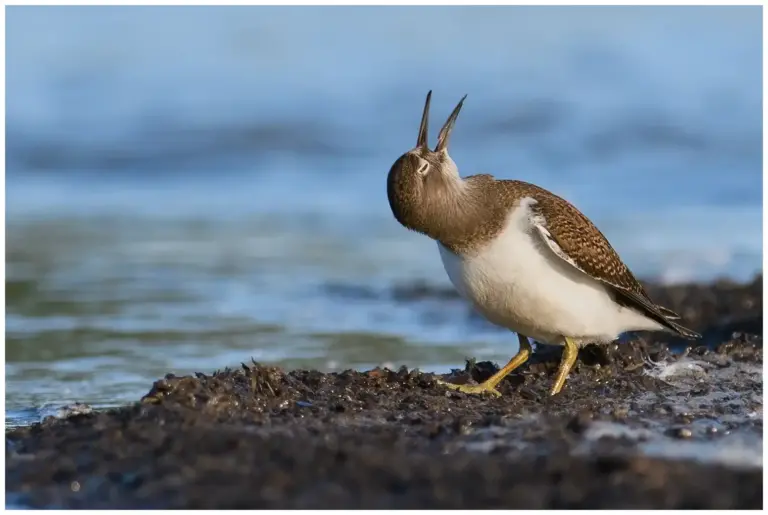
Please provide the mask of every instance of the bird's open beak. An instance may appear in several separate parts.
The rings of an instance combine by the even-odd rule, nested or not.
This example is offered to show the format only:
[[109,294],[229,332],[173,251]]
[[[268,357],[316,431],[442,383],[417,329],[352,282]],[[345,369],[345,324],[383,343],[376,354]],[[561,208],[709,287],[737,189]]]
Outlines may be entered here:
[[456,119],[462,107],[463,103],[467,96],[468,95],[464,95],[449,117],[440,131],[438,138],[438,142],[435,151],[436,152],[447,150],[449,141],[450,134],[453,129]]

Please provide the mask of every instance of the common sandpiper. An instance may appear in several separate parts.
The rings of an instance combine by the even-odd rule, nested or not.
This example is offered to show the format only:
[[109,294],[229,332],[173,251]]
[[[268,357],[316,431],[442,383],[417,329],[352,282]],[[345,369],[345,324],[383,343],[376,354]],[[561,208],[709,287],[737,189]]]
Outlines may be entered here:
[[533,351],[528,338],[544,344],[565,346],[551,395],[559,393],[576,360],[579,348],[589,343],[610,343],[625,331],[669,331],[690,340],[701,336],[674,321],[681,318],[671,310],[654,303],[605,237],[591,221],[569,202],[541,187],[518,180],[499,180],[486,173],[462,178],[455,163],[448,153],[449,138],[466,96],[457,105],[440,131],[435,149],[428,147],[428,123],[431,92],[427,94],[416,145],[394,162],[388,174],[387,193],[393,215],[401,225],[436,240],[442,262],[450,280],[460,294],[491,322],[518,333],[519,351],[501,370],[479,385],[459,385],[443,382],[447,387],[467,393],[488,393],[500,395],[496,388],[502,379],[528,359]]

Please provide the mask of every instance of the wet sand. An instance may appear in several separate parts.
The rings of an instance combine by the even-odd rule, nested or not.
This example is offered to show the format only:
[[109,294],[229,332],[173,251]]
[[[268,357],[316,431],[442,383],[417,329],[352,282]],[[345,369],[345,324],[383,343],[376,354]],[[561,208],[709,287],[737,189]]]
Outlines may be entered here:
[[[762,277],[757,284],[701,287],[696,296],[658,287],[652,297],[693,318],[692,326],[714,338],[738,327],[760,327],[759,333],[733,332],[719,341],[673,354],[679,344],[640,334],[624,344],[585,347],[560,396],[547,396],[560,356],[560,348],[540,346],[528,364],[508,377],[499,387],[503,397],[470,396],[438,386],[435,375],[407,369],[331,373],[285,370],[249,362],[236,369],[159,379],[135,405],[103,412],[77,408],[29,427],[6,432],[6,489],[9,503],[39,507],[102,508],[762,508],[762,463],[734,458],[733,447],[718,458],[709,451],[739,435],[762,435],[762,317]],[[481,381],[498,369],[492,362],[472,363],[443,377],[453,382]],[[669,458],[671,448],[692,451]]]

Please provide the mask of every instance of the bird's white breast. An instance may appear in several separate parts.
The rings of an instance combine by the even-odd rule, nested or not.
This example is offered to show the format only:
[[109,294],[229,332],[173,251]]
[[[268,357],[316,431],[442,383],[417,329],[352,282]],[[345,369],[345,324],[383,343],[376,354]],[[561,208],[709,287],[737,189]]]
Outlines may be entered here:
[[564,335],[580,341],[611,341],[621,333],[629,330],[660,329],[660,325],[633,310],[617,305],[602,283],[592,278],[557,255],[542,238],[529,206],[536,202],[533,198],[526,198],[510,211],[504,228],[499,235],[474,252],[459,256],[438,243],[443,264],[450,279],[461,295],[471,302],[489,321],[544,343],[562,344]]

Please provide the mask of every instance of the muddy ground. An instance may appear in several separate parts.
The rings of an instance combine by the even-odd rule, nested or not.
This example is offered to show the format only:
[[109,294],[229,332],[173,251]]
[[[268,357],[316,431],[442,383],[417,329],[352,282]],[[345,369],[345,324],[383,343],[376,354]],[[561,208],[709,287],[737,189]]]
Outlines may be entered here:
[[[647,441],[716,444],[734,434],[762,434],[762,278],[758,284],[701,286],[683,291],[654,287],[654,298],[691,317],[691,326],[722,340],[675,354],[661,341],[642,334],[624,344],[585,348],[561,395],[548,397],[561,349],[539,346],[533,360],[500,384],[501,398],[465,395],[437,385],[434,375],[406,369],[324,374],[316,371],[286,371],[249,362],[238,369],[157,380],[137,404],[105,412],[71,409],[68,415],[6,432],[6,502],[37,507],[102,508],[762,508],[762,467],[700,459],[696,455],[670,460],[642,450]],[[495,364],[469,362],[446,378],[452,382],[481,381],[496,370]],[[659,373],[663,364],[685,372],[680,376]],[[758,330],[731,334],[742,326]]]

